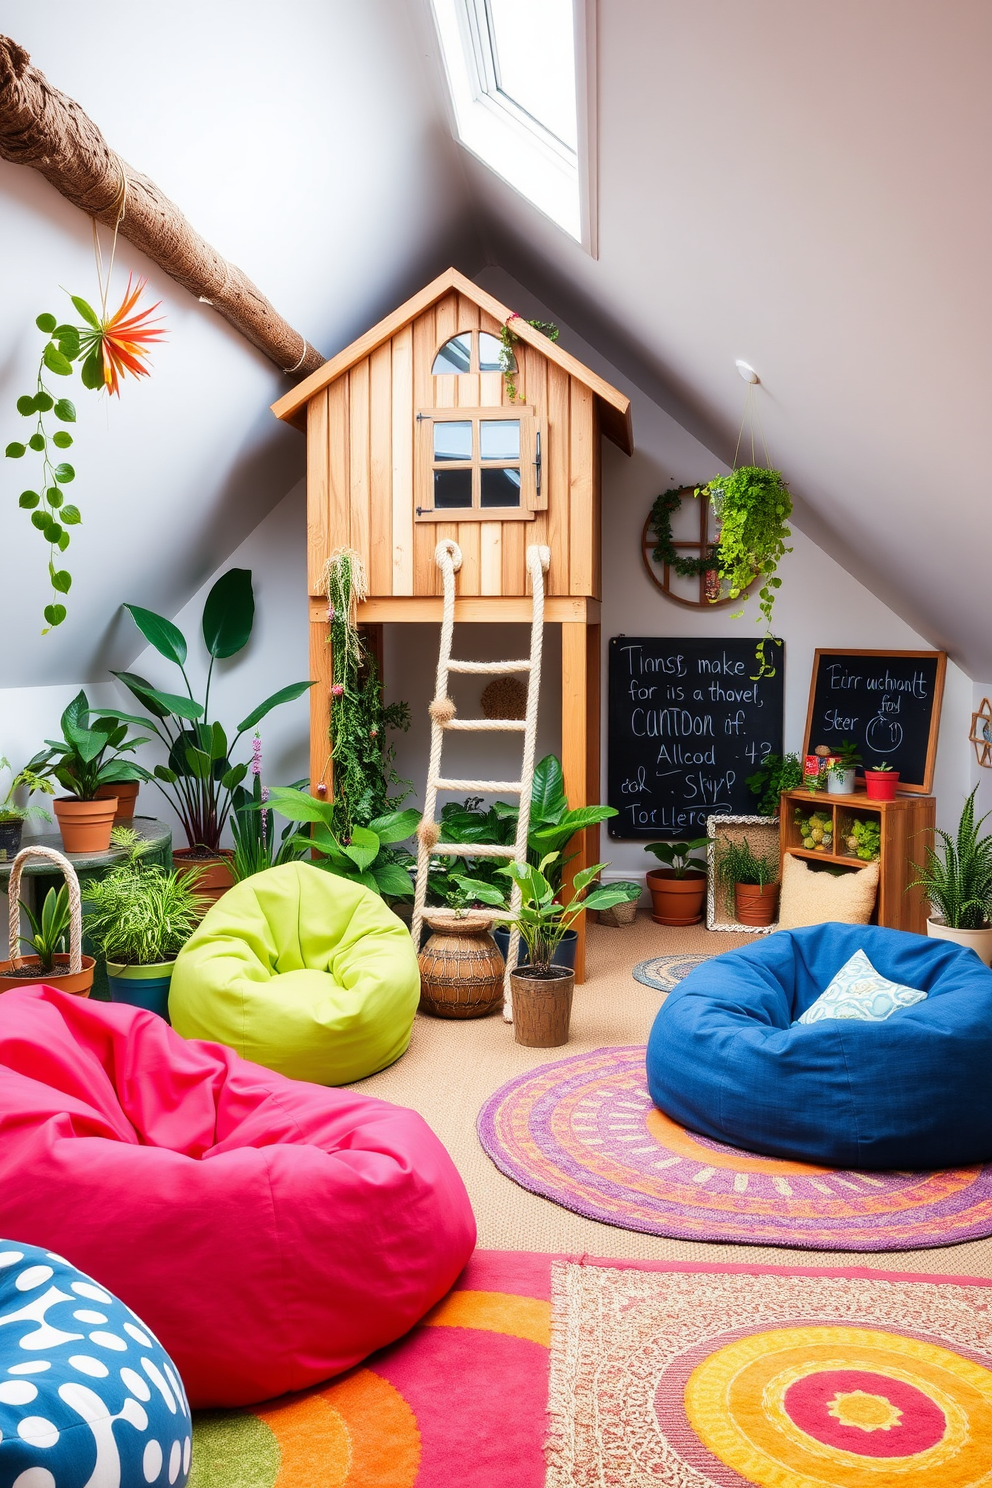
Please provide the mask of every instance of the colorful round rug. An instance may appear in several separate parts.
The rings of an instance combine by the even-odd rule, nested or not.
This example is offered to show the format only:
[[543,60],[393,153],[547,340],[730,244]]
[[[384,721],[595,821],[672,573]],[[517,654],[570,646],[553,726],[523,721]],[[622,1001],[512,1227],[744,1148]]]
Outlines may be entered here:
[[483,1106],[477,1123],[481,1145],[499,1169],[521,1186],[582,1215],[617,1227],[683,1239],[831,1250],[873,1251],[936,1247],[992,1234],[992,1165],[920,1173],[841,1171],[751,1154],[685,1130],[653,1106],[645,1082],[643,1046],[601,1049],[544,1065],[504,1085]]
[[661,991],[669,992],[691,971],[711,957],[697,954],[671,954],[647,959],[637,964],[632,973],[635,980],[642,984]]

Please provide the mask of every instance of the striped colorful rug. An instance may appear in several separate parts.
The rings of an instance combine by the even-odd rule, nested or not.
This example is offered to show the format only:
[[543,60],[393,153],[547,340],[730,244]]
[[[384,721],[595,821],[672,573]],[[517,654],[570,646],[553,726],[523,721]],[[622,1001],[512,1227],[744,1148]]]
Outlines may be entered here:
[[862,1252],[937,1247],[992,1234],[992,1165],[928,1172],[877,1172],[841,1171],[751,1154],[685,1130],[653,1106],[645,1084],[645,1047],[604,1048],[540,1066],[502,1086],[483,1106],[477,1123],[481,1145],[500,1170],[523,1187],[588,1218],[627,1229],[681,1239]]
[[[610,1261],[510,1252],[477,1252],[452,1294],[403,1340],[329,1385],[247,1410],[197,1413],[190,1488],[546,1488],[600,1488],[604,1484],[654,1484],[658,1488],[893,1488],[977,1488],[992,1470],[991,1284],[962,1278],[918,1277],[873,1271]],[[549,1417],[549,1345],[553,1330],[551,1412]]]

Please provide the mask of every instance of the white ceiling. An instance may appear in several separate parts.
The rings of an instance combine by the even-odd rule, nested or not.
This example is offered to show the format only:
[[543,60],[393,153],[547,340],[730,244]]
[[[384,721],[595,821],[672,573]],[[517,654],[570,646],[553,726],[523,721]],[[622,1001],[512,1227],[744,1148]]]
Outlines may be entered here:
[[[157,180],[210,242],[249,272],[282,313],[329,355],[451,261],[473,274],[485,259],[504,265],[725,460],[732,455],[745,390],[732,365],[741,356],[760,370],[762,415],[772,459],[792,481],[799,525],[974,677],[992,677],[992,629],[983,618],[990,536],[984,470],[989,336],[990,149],[992,9],[987,0],[835,0],[829,7],[774,0],[599,0],[599,260],[594,260],[451,142],[425,0],[209,0],[91,0],[0,0],[0,28],[25,46],[56,86],[80,100],[123,156]],[[171,334],[147,383],[127,383],[119,406],[81,405],[75,489],[87,523],[73,537],[71,615],[62,632],[39,638],[45,547],[13,502],[9,461],[0,488],[5,614],[17,616],[16,641],[0,651],[0,686],[85,679],[132,658],[133,635],[114,618],[123,597],[173,614],[295,482],[302,468],[303,440],[273,421],[267,408],[286,380],[218,318],[151,268],[151,289],[164,299]],[[37,311],[60,308],[57,285],[85,294],[94,284],[89,224],[33,172],[0,163],[0,427],[9,439],[14,398],[31,383]],[[126,244],[122,265],[148,270]]]
[[[467,162],[473,195],[486,226],[489,254],[571,322],[725,461],[732,457],[745,396],[733,360],[746,358],[762,375],[761,412],[772,461],[786,472],[797,503],[797,523],[938,647],[944,647],[976,678],[992,678],[992,627],[984,614],[992,533],[985,467],[990,387],[990,279],[992,127],[992,9],[987,0],[832,0],[831,5],[759,0],[599,0],[599,260],[593,260],[473,160]],[[830,607],[827,592],[809,601]]]

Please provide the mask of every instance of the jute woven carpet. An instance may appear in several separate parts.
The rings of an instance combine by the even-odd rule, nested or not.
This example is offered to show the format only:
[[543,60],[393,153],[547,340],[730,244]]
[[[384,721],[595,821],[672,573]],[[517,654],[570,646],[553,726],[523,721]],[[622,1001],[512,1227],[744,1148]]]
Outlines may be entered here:
[[557,1263],[554,1267],[548,1488],[648,1488],[968,1488],[987,1484],[992,1476],[992,1348],[989,1326],[992,1298],[988,1283],[901,1275],[736,1268],[652,1271]]
[[[634,981],[631,970],[639,963],[656,957],[718,954],[749,942],[752,937],[697,927],[678,929],[660,927],[643,911],[628,930],[591,926],[589,937],[589,980],[575,991],[571,1041],[560,1050],[525,1049],[514,1042],[512,1030],[498,1016],[462,1023],[418,1016],[410,1050],[395,1066],[361,1083],[361,1089],[419,1110],[451,1152],[467,1186],[479,1226],[479,1243],[486,1248],[574,1253],[645,1260],[671,1259],[705,1264],[751,1262],[796,1265],[796,1251],[770,1245],[750,1247],[675,1239],[616,1228],[571,1211],[523,1189],[494,1168],[477,1139],[476,1120],[485,1101],[506,1082],[553,1060],[610,1046],[644,1045],[665,993]],[[863,1254],[864,1264],[875,1268],[992,1277],[992,1239],[980,1239],[935,1249]],[[821,1248],[802,1251],[804,1265],[854,1265],[860,1254]]]
[[478,1121],[479,1140],[498,1168],[525,1188],[590,1218],[650,1234],[747,1244],[767,1242],[809,1250],[881,1251],[937,1246],[992,1233],[992,1165],[923,1173],[839,1171],[806,1163],[759,1156],[687,1131],[655,1107],[645,1086],[644,1045],[599,1050],[552,1061],[507,1083],[484,1104]]

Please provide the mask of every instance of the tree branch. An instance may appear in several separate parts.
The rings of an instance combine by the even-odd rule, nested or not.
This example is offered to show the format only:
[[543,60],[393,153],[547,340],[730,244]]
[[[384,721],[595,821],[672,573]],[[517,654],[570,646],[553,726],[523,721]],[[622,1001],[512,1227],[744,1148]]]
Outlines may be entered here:
[[125,163],[108,146],[99,129],[74,100],[55,89],[32,63],[26,51],[6,36],[0,35],[0,158],[38,170],[71,203],[101,223],[115,227],[123,188],[126,183],[126,210],[118,231],[187,290],[214,309],[282,369],[304,377],[323,364],[324,358],[286,322],[241,270],[226,260],[193,229],[175,204],[150,180]]

